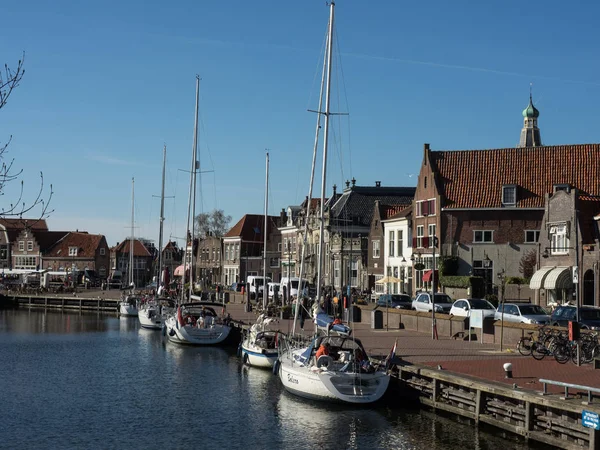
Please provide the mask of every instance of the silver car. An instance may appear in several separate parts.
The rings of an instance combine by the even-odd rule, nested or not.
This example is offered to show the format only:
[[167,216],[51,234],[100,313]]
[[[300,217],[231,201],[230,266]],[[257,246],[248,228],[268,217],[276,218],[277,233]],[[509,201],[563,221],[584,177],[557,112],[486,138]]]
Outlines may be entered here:
[[[412,309],[417,311],[424,312],[432,312],[433,306],[431,299],[431,293],[425,292],[419,293],[412,303]],[[435,293],[435,312],[444,313],[448,314],[452,306],[452,300],[447,294],[441,293]]]
[[530,304],[507,303],[499,306],[495,314],[495,320],[502,320],[510,322],[544,325],[550,323],[550,315],[543,308],[538,305]]

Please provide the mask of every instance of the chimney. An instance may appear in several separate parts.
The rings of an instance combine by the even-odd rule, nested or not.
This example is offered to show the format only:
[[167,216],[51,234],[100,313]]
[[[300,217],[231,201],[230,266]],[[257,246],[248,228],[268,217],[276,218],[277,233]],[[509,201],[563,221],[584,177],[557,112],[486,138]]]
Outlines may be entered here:
[[346,188],[349,188],[350,184],[350,181],[346,180],[345,185],[346,183]]
[[381,181],[376,181],[375,183],[376,187],[381,187]]
[[333,186],[333,197],[335,197],[337,193],[337,186],[335,183]]
[[280,226],[284,226],[286,223],[287,222],[286,217],[286,213],[284,208],[283,207],[280,213]]
[[354,187],[356,183],[356,181],[354,177],[353,177],[351,181],[352,183],[352,187]]

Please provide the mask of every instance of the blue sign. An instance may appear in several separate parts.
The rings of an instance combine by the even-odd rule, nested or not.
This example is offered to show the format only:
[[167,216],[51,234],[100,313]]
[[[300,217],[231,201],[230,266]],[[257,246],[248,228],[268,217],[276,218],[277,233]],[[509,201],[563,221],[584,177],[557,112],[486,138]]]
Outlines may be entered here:
[[584,427],[591,428],[598,430],[600,430],[600,418],[598,413],[590,411],[584,410],[582,412],[582,424]]

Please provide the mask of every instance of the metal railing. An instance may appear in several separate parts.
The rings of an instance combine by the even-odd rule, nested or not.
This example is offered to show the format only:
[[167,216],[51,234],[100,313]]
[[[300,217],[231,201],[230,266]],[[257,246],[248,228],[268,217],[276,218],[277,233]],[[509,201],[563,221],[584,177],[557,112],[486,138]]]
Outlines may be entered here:
[[587,391],[588,395],[588,403],[592,403],[593,395],[592,393],[596,393],[600,394],[600,389],[592,387],[556,381],[544,379],[538,379],[543,385],[543,390],[542,395],[548,394],[547,389],[547,384],[564,387],[565,391],[565,399],[568,398],[568,389],[571,388],[580,390]]

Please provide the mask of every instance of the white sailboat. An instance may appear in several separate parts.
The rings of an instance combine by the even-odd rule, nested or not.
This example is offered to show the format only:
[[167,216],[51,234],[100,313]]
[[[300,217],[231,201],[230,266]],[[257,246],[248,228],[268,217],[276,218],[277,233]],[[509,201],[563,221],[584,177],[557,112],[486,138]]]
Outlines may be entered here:
[[122,316],[138,316],[138,307],[139,297],[135,295],[134,268],[134,190],[134,178],[132,178],[132,200],[131,223],[131,233],[129,245],[129,260],[128,269],[129,275],[130,293],[119,304],[119,311]]
[[[139,305],[138,318],[142,327],[149,329],[159,330],[163,328],[165,320],[168,314],[173,312],[173,301],[169,299],[163,299],[157,292],[156,297],[142,300]],[[158,282],[160,285],[160,280],[163,269],[162,259],[163,241],[164,206],[165,192],[165,178],[166,156],[166,145],[163,149],[162,183],[161,194],[160,225],[159,232],[159,245],[158,268]]]
[[[183,263],[185,268],[190,267],[190,274],[189,293],[185,292],[186,270],[184,270],[182,280],[181,299],[175,314],[170,315],[165,321],[164,331],[171,342],[194,345],[216,345],[226,343],[234,327],[229,317],[225,315],[225,308],[223,304],[204,302],[194,302],[193,285],[193,223],[190,228],[190,214],[192,222],[194,221],[193,206],[195,197],[196,175],[198,169],[197,154],[198,115],[199,99],[199,77],[196,76],[196,100],[194,134],[191,168],[190,173],[190,187],[188,205],[186,236],[191,236],[192,242],[190,243],[192,250],[188,267],[187,260],[187,244]],[[187,295],[190,301],[185,302]],[[221,314],[217,313],[220,306]]]
[[[312,399],[350,403],[371,403],[380,399],[386,391],[389,384],[389,375],[384,371],[377,369],[370,364],[368,356],[360,341],[353,337],[337,335],[317,336],[307,345],[296,346],[293,339],[294,331],[289,339],[282,339],[279,343],[280,356],[275,364],[274,369],[286,390],[295,395]],[[321,114],[325,117],[321,189],[320,216],[320,225],[317,272],[317,291],[316,302],[321,300],[321,270],[323,261],[324,221],[324,212],[328,139],[330,112],[330,94],[333,40],[334,2],[330,4],[330,14],[326,52],[321,87],[312,170],[308,199],[312,198],[312,190]],[[325,110],[321,112],[324,80],[326,79]],[[297,319],[299,299],[297,299],[295,314]],[[301,261],[300,278],[302,274],[302,256]],[[307,221],[309,215],[307,206]],[[305,240],[303,251],[306,246]]]
[[[272,368],[279,355],[279,352],[277,347],[279,335],[277,331],[269,330],[265,327],[275,320],[267,317],[265,314],[261,314],[245,335],[240,345],[241,356],[244,363],[251,366],[268,368]],[[269,170],[269,154],[267,151],[266,158],[265,206],[264,217],[264,240],[263,263],[263,280],[266,280],[267,229],[268,214]],[[265,311],[268,298],[267,290],[263,288],[263,311]]]

